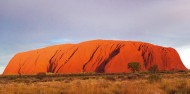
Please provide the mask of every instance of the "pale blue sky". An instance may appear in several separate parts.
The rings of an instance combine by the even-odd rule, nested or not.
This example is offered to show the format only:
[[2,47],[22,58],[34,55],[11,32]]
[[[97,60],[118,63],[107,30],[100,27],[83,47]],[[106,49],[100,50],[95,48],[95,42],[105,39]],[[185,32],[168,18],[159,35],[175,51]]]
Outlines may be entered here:
[[190,69],[190,61],[187,56],[190,56],[190,36],[190,0],[0,0],[0,72],[1,72],[15,53],[29,50],[48,46],[50,45],[66,43],[77,43],[83,41],[97,39],[108,39],[131,40],[149,42],[155,44],[165,46],[170,46],[176,48],[180,54],[185,65]]

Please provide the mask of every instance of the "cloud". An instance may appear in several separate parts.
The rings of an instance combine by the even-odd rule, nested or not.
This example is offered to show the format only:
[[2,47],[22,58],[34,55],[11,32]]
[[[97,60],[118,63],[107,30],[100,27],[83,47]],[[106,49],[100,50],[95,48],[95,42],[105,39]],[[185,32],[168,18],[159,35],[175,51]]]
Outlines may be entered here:
[[69,43],[77,43],[78,41],[64,38],[60,38],[62,39],[54,39],[47,42],[50,42],[52,44],[61,44],[66,43],[64,44]]
[[13,54],[8,55],[2,54],[0,54],[0,61],[1,59],[0,64],[0,68],[2,66],[6,66],[7,62],[9,62],[9,61],[13,56]]
[[177,50],[185,66],[189,69],[190,69],[190,58],[189,60],[190,52],[190,45],[186,46],[178,48],[177,49]]
[[2,74],[5,68],[5,67],[0,66],[0,74]]

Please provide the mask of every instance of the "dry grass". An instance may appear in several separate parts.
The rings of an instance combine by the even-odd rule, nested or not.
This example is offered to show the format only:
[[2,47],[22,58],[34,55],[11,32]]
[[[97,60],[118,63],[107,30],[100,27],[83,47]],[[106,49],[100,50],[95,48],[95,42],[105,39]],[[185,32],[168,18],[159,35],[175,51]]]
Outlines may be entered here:
[[[152,81],[151,82],[149,78],[150,74],[146,74],[142,77],[137,78],[133,79],[128,79],[128,75],[122,75],[116,76],[118,75],[110,76],[99,76],[93,77],[95,76],[87,77],[89,76],[81,77],[66,77],[46,78],[48,77],[37,79],[39,78],[31,78],[33,77],[19,79],[11,78],[11,80],[7,80],[7,81],[1,79],[0,86],[0,94],[190,94],[190,75],[188,74],[179,74],[175,73],[177,74],[167,74],[157,75],[162,79]],[[154,79],[154,77],[150,79]]]

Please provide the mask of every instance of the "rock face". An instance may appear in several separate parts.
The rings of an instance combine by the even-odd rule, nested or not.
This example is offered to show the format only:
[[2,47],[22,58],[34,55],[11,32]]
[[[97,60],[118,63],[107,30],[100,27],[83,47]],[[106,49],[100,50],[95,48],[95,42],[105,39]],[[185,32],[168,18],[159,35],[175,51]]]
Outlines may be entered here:
[[188,70],[183,64],[178,54],[175,49],[171,48],[167,48],[150,44],[149,43],[130,41],[123,41],[101,40],[92,40],[94,41],[89,41],[76,44],[66,44],[53,46],[26,52],[16,54],[11,60],[7,66],[3,74],[5,75],[12,74],[35,74],[43,72],[64,73],[75,73],[88,72],[109,73],[128,72],[132,71],[128,67],[128,63],[133,62],[139,62],[141,65],[141,70],[144,71],[149,69],[149,67],[155,64],[158,65],[159,70]]

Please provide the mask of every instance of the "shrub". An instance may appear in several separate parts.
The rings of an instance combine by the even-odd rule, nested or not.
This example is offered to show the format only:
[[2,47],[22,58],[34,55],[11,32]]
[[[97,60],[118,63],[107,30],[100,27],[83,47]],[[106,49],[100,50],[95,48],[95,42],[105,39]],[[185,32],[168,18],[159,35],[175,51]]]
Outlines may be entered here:
[[135,72],[139,71],[141,67],[140,63],[136,62],[130,62],[132,63],[128,63],[128,68],[129,68],[134,72]]
[[36,77],[37,79],[42,80],[46,75],[46,73],[45,72],[41,72],[37,74]]
[[114,77],[110,76],[106,76],[105,79],[111,81],[115,81],[116,79]]
[[46,72],[40,72],[36,74],[38,75],[36,76],[46,76]]
[[116,78],[121,79],[125,78],[125,76],[123,75],[121,75]]
[[[162,88],[164,92],[165,90],[166,94],[190,94],[190,86],[188,85],[188,81],[185,79],[178,79],[176,80],[174,81],[176,82],[172,82],[167,80],[163,82],[162,81],[161,88],[161,90]],[[171,82],[172,84],[173,85],[170,84]]]
[[156,74],[152,75],[151,74],[148,78],[148,81],[151,82],[161,81],[161,77],[158,75],[154,75]]
[[90,78],[88,77],[83,77],[80,79],[84,80],[88,80]]
[[156,73],[160,70],[158,70],[158,66],[155,64],[148,69],[150,73]]
[[138,75],[136,74],[129,74],[127,78],[131,80],[133,79],[137,79],[138,77]]

